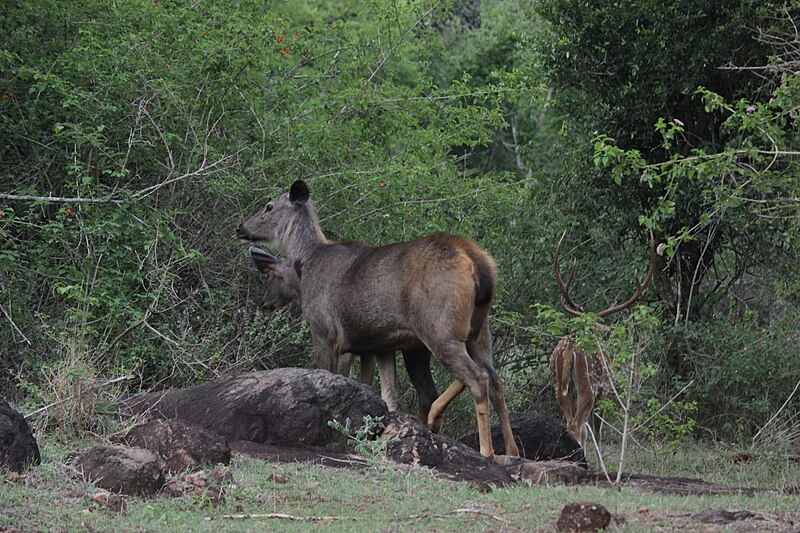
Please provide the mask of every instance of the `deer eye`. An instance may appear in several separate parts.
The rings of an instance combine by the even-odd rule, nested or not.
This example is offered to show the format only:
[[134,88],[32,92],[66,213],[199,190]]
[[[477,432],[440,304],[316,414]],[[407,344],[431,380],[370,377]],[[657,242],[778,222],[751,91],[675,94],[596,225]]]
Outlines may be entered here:
[[266,208],[265,206],[265,211],[268,212],[273,210],[274,206],[273,204],[267,204]]

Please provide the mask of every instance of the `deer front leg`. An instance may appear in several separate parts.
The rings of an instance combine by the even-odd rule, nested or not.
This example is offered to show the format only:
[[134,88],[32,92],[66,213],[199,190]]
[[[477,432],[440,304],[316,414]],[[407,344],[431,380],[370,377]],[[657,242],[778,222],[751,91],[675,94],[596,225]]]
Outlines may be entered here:
[[374,355],[377,362],[378,371],[380,380],[381,396],[384,401],[387,405],[389,411],[393,412],[397,411],[398,407],[396,384],[396,365],[394,352],[386,352]]
[[581,352],[576,352],[572,375],[572,379],[576,394],[573,420],[571,422],[571,429],[575,437],[582,446],[584,445],[583,431],[593,413],[597,398],[598,380],[594,370],[595,354],[587,355]]
[[327,370],[336,373],[338,369],[339,350],[337,349],[336,345],[317,335],[312,335],[312,341],[315,359],[317,368]]
[[573,379],[573,371],[576,355],[576,351],[567,337],[563,337],[559,342],[553,352],[550,363],[550,371],[555,391],[556,400],[564,416],[568,431],[581,444],[581,428],[579,425],[576,432],[574,425],[576,418],[576,406],[572,388],[574,384]]

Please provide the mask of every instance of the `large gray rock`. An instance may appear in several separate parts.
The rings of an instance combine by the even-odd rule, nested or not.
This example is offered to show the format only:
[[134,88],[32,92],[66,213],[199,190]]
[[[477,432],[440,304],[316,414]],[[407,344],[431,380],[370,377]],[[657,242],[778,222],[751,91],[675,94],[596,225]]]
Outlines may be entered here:
[[10,471],[21,472],[32,464],[39,464],[41,460],[39,448],[33,434],[33,430],[22,415],[13,409],[4,399],[0,398],[0,470],[6,469]]
[[124,437],[117,440],[121,443],[131,447],[145,448],[156,453],[163,462],[165,471],[171,473],[194,468],[202,465],[229,464],[231,456],[231,448],[223,437],[197,424],[178,419],[158,419],[138,425],[129,430]]
[[281,446],[300,447],[323,447],[330,444],[344,443],[346,438],[328,426],[328,421],[337,420],[343,423],[350,418],[352,429],[362,426],[364,416],[380,417],[389,414],[386,405],[370,388],[351,379],[325,371],[294,368],[281,368],[222,377],[211,382],[193,387],[141,394],[123,400],[120,410],[123,415],[147,414],[155,418],[178,418],[198,424],[224,437],[229,441],[244,440]]
[[110,491],[134,495],[153,495],[163,487],[165,479],[161,470],[158,458],[153,452],[140,448],[130,448],[122,446],[96,446],[78,457],[77,464],[87,481]]

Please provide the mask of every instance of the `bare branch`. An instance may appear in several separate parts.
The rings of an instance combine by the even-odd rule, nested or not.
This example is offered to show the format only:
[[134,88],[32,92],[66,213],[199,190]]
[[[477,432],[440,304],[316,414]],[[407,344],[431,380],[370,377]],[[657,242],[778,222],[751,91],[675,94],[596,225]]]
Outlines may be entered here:
[[119,205],[124,204],[125,200],[110,198],[97,198],[75,197],[46,196],[26,195],[0,194],[0,199],[16,201],[35,201],[59,203],[109,203]]
[[31,345],[31,342],[24,334],[16,325],[10,314],[3,305],[0,304],[0,308],[5,316],[9,322],[13,330],[17,332],[22,338],[21,342],[25,342],[29,345]]
[[438,2],[432,7],[410,27],[402,37],[396,42],[385,56],[381,62],[372,73],[370,77],[368,78],[367,83],[371,82],[374,77],[382,68],[391,55],[393,55],[396,50],[399,46],[417,26],[421,23],[423,19],[429,16],[439,5]]

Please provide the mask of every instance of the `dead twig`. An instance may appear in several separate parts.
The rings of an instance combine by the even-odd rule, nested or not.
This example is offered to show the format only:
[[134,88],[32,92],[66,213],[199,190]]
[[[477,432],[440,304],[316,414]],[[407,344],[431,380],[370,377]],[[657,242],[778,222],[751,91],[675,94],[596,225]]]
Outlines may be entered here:
[[346,520],[358,520],[354,517],[328,516],[317,516],[305,517],[281,513],[264,513],[262,514],[233,514],[205,517],[205,521],[220,520],[250,520],[273,519],[299,521],[318,522],[322,522]]
[[484,516],[503,523],[507,523],[508,521],[496,515],[491,514],[478,509],[470,508],[460,508],[444,513],[426,513],[418,515],[412,515],[406,518],[409,520],[417,520],[429,518],[449,518],[453,515],[464,514],[476,514]]

